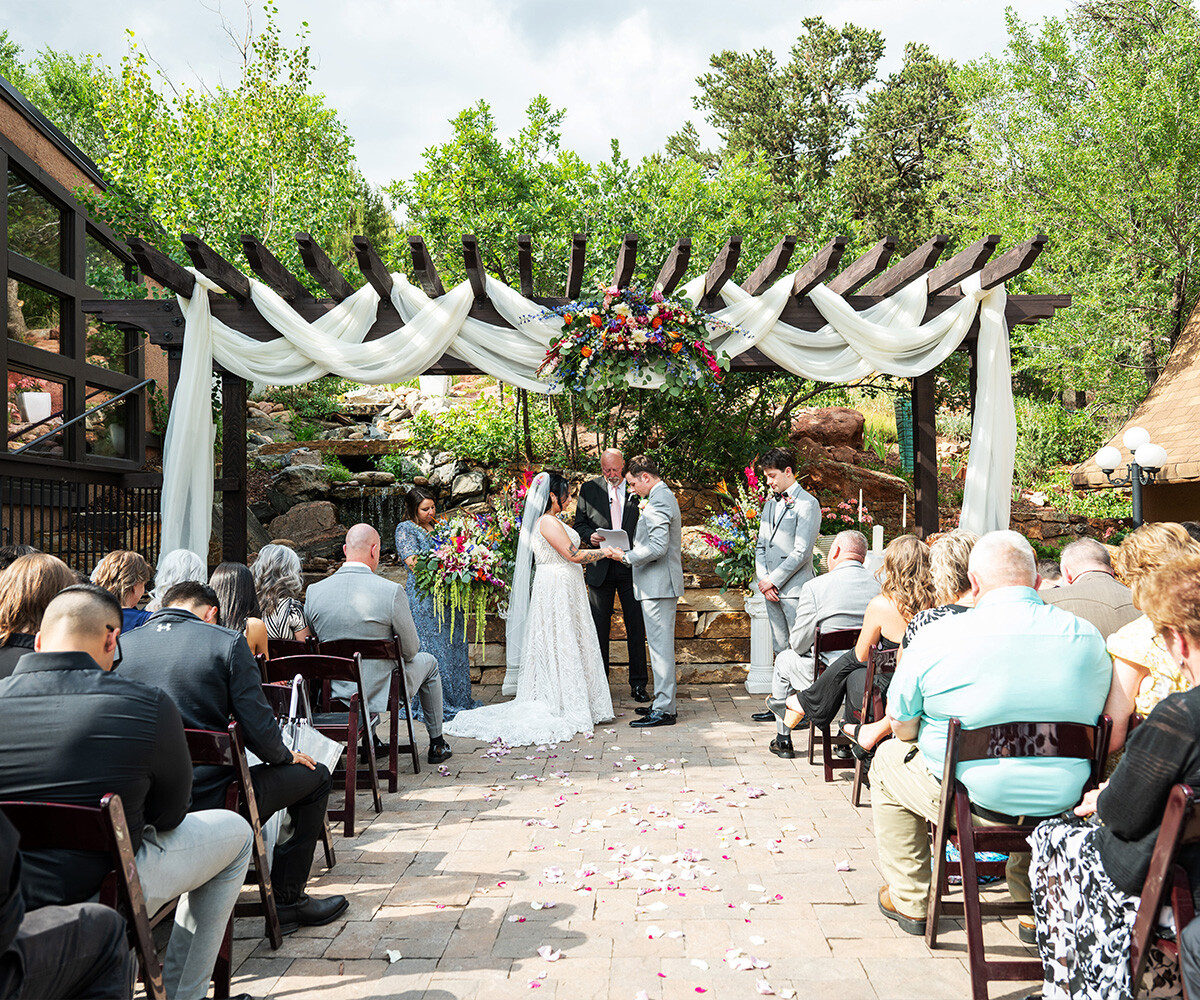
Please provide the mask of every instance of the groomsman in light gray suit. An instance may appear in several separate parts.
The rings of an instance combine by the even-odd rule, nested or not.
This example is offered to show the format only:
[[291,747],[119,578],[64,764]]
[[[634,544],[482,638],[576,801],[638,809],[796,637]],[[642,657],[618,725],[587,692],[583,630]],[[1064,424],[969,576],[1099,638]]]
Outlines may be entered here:
[[[343,550],[347,560],[333,575],[309,586],[305,598],[305,615],[320,640],[331,641],[346,639],[390,640],[393,634],[399,638],[407,689],[418,692],[430,741],[427,761],[438,764],[453,755],[442,734],[443,701],[442,684],[437,660],[429,653],[420,651],[420,642],[404,587],[377,575],[380,552],[380,535],[372,526],[359,523],[348,530]],[[387,711],[388,688],[394,663],[388,660],[363,660],[362,682],[370,713]],[[334,681],[332,687],[334,697],[348,700],[355,692],[352,682]],[[396,726],[399,720],[392,719],[389,725]]]
[[662,480],[656,462],[651,458],[640,454],[629,461],[626,478],[629,488],[646,501],[639,516],[632,548],[625,553],[611,547],[605,551],[607,555],[632,567],[633,588],[642,610],[654,684],[654,700],[650,706],[640,706],[635,710],[642,717],[631,722],[631,726],[641,728],[674,725],[676,721],[675,621],[678,600],[684,592],[681,552],[681,514],[674,495]]
[[820,528],[821,516],[819,502],[798,485],[794,472],[795,458],[791,449],[775,448],[766,452],[759,462],[772,494],[763,507],[755,551],[757,586],[765,598],[768,621],[771,628],[773,652],[776,656],[788,647],[788,637],[795,620],[797,603],[804,584],[813,577],[813,547]]

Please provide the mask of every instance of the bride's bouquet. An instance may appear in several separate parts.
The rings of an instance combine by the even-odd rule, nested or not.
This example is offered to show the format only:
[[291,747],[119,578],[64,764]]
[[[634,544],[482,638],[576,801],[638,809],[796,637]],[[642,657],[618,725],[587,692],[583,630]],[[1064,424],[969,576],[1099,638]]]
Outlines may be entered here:
[[705,542],[716,551],[715,571],[722,581],[722,591],[730,587],[749,588],[755,581],[755,549],[763,507],[767,497],[767,485],[759,480],[752,466],[744,469],[745,485],[739,482],[732,493],[725,480],[721,480],[716,492],[722,497],[726,510],[708,517],[700,534]]
[[413,571],[418,588],[432,596],[440,629],[447,614],[463,613],[465,638],[465,616],[475,615],[475,642],[483,644],[486,612],[503,598],[508,590],[507,573],[503,557],[491,543],[489,537],[492,527],[488,518],[457,514],[437,522],[431,533],[434,548],[418,555]]

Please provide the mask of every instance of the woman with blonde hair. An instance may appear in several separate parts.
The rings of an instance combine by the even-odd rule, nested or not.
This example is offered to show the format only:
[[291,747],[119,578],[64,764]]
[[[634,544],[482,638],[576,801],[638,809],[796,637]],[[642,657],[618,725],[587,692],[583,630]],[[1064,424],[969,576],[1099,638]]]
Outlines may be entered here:
[[783,725],[792,730],[809,714],[819,727],[830,724],[849,692],[858,689],[860,704],[869,650],[874,644],[885,650],[898,648],[907,627],[914,615],[932,606],[935,598],[929,567],[929,547],[914,535],[904,535],[895,539],[887,546],[882,567],[877,574],[881,583],[880,593],[868,603],[855,647],[828,667],[815,682],[802,692],[793,693],[787,700]]
[[288,546],[271,543],[260,550],[251,570],[262,619],[269,639],[281,639],[302,641],[313,634],[305,618],[300,596],[303,589],[302,567],[298,554]]
[[49,554],[36,552],[18,558],[0,573],[0,678],[9,676],[22,655],[34,651],[34,638],[40,627],[44,612],[51,600],[62,590],[78,582],[77,576],[64,562]]
[[[1166,695],[1188,690],[1189,683],[1175,659],[1171,656],[1149,618],[1144,615],[1108,636],[1107,649],[1113,659],[1113,681],[1104,710],[1113,720],[1109,752],[1119,750],[1125,744],[1130,716],[1135,712],[1145,717]],[[1179,523],[1171,522],[1145,523],[1123,539],[1112,561],[1117,576],[1132,592],[1134,605],[1142,609],[1141,586],[1151,574],[1169,562],[1185,554],[1200,554],[1200,546]]]
[[116,550],[107,554],[96,566],[91,576],[92,583],[109,591],[120,601],[123,609],[122,632],[128,632],[142,625],[150,616],[151,612],[138,610],[137,606],[144,595],[147,583],[153,578],[153,570],[139,553],[128,550]]

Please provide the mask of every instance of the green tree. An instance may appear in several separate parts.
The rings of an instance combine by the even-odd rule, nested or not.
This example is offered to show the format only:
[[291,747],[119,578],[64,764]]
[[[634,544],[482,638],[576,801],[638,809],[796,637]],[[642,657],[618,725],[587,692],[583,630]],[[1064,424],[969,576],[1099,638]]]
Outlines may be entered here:
[[952,224],[974,233],[993,232],[1024,236],[1040,231],[1052,236],[1048,249],[1016,286],[1027,292],[1071,292],[1074,304],[1047,323],[1013,330],[1014,350],[1024,374],[1049,390],[1088,390],[1117,411],[1138,402],[1155,379],[1196,295],[1196,255],[1200,242],[1200,27],[1192,5],[1166,0],[1132,4],[1111,0],[1081,3],[1069,18],[1046,20],[1038,31],[1009,12],[1009,40],[1004,56],[983,59],[957,72],[953,84],[967,111],[973,149],[948,158],[944,186]]

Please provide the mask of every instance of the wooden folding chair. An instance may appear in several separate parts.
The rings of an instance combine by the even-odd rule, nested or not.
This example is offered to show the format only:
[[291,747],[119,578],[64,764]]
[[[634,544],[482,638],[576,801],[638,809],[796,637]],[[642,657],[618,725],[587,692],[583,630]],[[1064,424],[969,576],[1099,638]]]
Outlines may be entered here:
[[[388,708],[390,719],[388,746],[388,767],[381,773],[387,775],[389,792],[396,792],[398,787],[398,754],[403,752],[411,755],[415,774],[420,773],[420,757],[411,716],[411,695],[407,688],[398,636],[388,640],[369,640],[345,639],[318,643],[320,652],[325,655],[351,657],[357,652],[363,660],[393,660],[394,664],[389,685]],[[407,744],[399,744],[398,737],[401,715],[406,723],[408,740]]]
[[[823,630],[817,625],[812,648],[814,663],[814,680],[823,674],[827,668],[823,654],[852,650],[856,645],[861,629],[851,628]],[[839,731],[835,736],[827,725],[820,729],[825,782],[833,782],[833,769],[854,767],[854,760],[834,759],[832,749],[833,745],[848,746],[849,742]],[[815,763],[815,744],[818,731],[814,721],[808,723],[808,763]]]
[[316,638],[311,636],[303,640],[275,639],[268,639],[268,658],[277,658],[289,656],[310,654],[318,652]]
[[[113,865],[102,882],[99,901],[121,913],[127,922],[130,944],[137,956],[147,996],[154,1000],[166,1000],[161,964],[153,940],[152,928],[174,912],[177,900],[168,904],[151,920],[148,916],[129,829],[119,795],[111,793],[102,798],[98,807],[42,802],[0,801],[0,808],[20,834],[22,850],[73,850],[108,855]],[[213,971],[214,998],[229,998],[232,946],[232,915]]]
[[[1200,842],[1200,812],[1197,808],[1193,790],[1185,784],[1178,784],[1171,788],[1142,891],[1130,945],[1131,981],[1131,996],[1136,998],[1152,945],[1156,944],[1165,954],[1179,960],[1178,936],[1195,917],[1192,891],[1187,873],[1176,861],[1181,846]],[[1176,935],[1173,939],[1158,935],[1158,917],[1165,901],[1173,908]],[[1190,999],[1184,983],[1184,1000]]]
[[240,814],[249,822],[253,832],[252,855],[252,869],[246,873],[245,884],[258,886],[260,902],[238,901],[234,911],[235,916],[263,916],[265,925],[265,934],[274,950],[279,948],[283,937],[273,890],[261,821],[238,723],[230,722],[226,732],[184,729],[193,766],[219,766],[233,769],[234,777],[226,792],[225,808]]
[[[877,678],[894,674],[899,652],[898,648],[880,650],[877,644],[872,644],[869,650],[863,700],[860,712],[860,724],[881,720],[886,712],[884,693],[878,686]],[[861,795],[868,762],[856,758],[854,781],[852,792],[852,804],[857,807],[861,805]]]
[[[357,654],[352,658],[343,658],[320,654],[308,654],[267,660],[262,665],[267,682],[292,681],[296,674],[302,675],[306,682],[317,682],[322,686],[324,707],[328,708],[328,692],[330,683],[336,680],[353,682],[357,692],[351,696],[347,713],[325,712],[314,713],[314,729],[346,745],[346,763],[334,775],[335,780],[340,777],[344,779],[345,799],[343,810],[329,810],[330,819],[344,821],[344,837],[354,838],[355,794],[357,787],[368,788],[372,791],[375,813],[383,812],[378,773],[371,741],[370,726],[366,724],[366,703],[361,680],[361,659]],[[360,743],[367,758],[367,768],[358,768],[356,748]]]
[[[960,762],[1031,757],[1056,757],[1088,760],[1090,767],[1089,785],[1098,784],[1107,750],[1112,719],[1103,715],[1096,726],[1062,722],[1031,723],[1017,722],[965,730],[958,719],[949,720],[947,746],[938,818],[933,837],[933,869],[927,913],[926,944],[935,949],[940,915],[964,916],[973,1000],[988,1000],[988,981],[1040,980],[1044,972],[1040,960],[988,961],[985,956],[982,922],[983,914],[1007,916],[1033,913],[1032,903],[1012,900],[981,902],[979,891],[976,851],[1029,852],[1028,835],[1046,817],[1016,816],[1012,824],[976,827],[972,822],[971,803],[965,788],[956,776]],[[945,901],[949,865],[945,856],[948,841],[959,848],[963,901]]]
[[[263,693],[277,720],[285,717],[290,710],[291,694],[291,688],[289,684],[283,683],[264,683],[262,687]],[[321,833],[326,862],[327,870],[333,868],[336,862],[336,855],[334,849],[328,814],[324,819]]]

